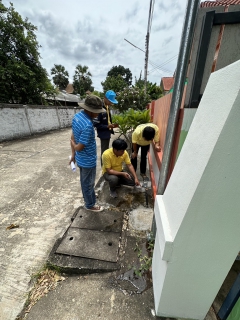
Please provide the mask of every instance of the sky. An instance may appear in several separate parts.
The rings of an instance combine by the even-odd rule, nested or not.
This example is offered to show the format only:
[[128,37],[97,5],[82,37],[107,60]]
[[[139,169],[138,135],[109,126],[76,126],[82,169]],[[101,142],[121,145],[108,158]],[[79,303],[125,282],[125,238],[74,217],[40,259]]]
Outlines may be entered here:
[[[38,28],[36,32],[38,43],[42,46],[39,50],[41,57],[41,63],[51,77],[50,72],[54,64],[62,64],[69,73],[69,82],[72,83],[75,68],[79,64],[88,66],[95,90],[102,91],[101,82],[105,80],[108,72],[112,67],[121,65],[130,69],[133,75],[133,85],[136,77],[138,79],[141,73],[144,79],[145,53],[145,44],[148,27],[150,0],[90,0],[86,1],[80,0],[70,0],[66,1],[60,0],[11,0],[15,9],[24,19],[28,17],[29,21]],[[159,86],[162,77],[172,76],[175,71],[186,7],[186,0],[153,0],[153,12],[150,24],[149,59],[147,80]],[[10,1],[2,0],[3,4],[8,7]]]

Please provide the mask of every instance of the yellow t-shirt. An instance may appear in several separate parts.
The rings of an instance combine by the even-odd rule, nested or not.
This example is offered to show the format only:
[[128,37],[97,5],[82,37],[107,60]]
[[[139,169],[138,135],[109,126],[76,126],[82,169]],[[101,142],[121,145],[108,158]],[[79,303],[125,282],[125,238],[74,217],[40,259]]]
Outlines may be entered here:
[[151,142],[144,139],[142,135],[144,128],[148,126],[154,128],[155,130],[154,142],[159,142],[160,135],[158,126],[152,123],[148,123],[146,124],[142,124],[138,126],[137,126],[132,135],[132,143],[135,143],[141,146],[145,146],[150,144]]
[[127,165],[130,164],[131,164],[131,162],[128,154],[126,150],[124,151],[123,155],[118,157],[114,154],[113,149],[114,148],[110,148],[105,151],[104,152],[102,155],[102,164],[103,162],[102,168],[102,172],[103,174],[107,171],[106,168],[115,170],[121,172],[123,169],[122,165],[124,161]]

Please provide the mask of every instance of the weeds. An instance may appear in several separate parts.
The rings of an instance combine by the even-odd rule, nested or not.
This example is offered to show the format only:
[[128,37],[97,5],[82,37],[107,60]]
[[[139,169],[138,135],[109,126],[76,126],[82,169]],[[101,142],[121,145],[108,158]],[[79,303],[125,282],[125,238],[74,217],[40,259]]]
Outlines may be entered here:
[[151,268],[152,264],[152,260],[154,245],[154,241],[153,237],[149,237],[148,241],[147,239],[146,247],[147,251],[146,254],[143,254],[142,250],[140,247],[138,241],[134,250],[137,251],[138,259],[139,257],[140,267],[136,268],[135,266],[134,271],[135,275],[142,277],[144,273],[147,273]]
[[57,284],[61,281],[65,280],[65,278],[60,275],[57,269],[59,268],[53,268],[52,266],[51,270],[48,265],[44,265],[41,269],[41,270],[34,274],[31,277],[34,282],[35,283],[33,288],[29,293],[27,299],[25,303],[24,309],[21,313],[17,318],[16,320],[23,320],[27,317],[26,316],[30,311],[32,307],[36,302],[50,291],[56,288]]

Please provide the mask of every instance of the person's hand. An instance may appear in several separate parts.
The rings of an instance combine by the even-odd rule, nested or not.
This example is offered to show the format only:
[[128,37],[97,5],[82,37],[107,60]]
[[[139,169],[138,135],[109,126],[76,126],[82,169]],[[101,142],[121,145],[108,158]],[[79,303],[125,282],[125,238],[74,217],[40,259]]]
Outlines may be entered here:
[[133,159],[137,157],[137,153],[135,152],[133,152],[131,156],[132,160]]
[[125,172],[123,172],[123,176],[127,179],[131,179],[131,175],[129,173]]
[[109,124],[108,127],[109,129],[113,129],[114,127],[114,125],[113,124]]
[[160,153],[161,149],[160,145],[155,145],[155,149],[158,153],[159,151]]
[[138,179],[136,177],[135,181],[135,185],[138,186],[140,185],[140,183]]
[[120,126],[116,123],[113,124],[114,128],[118,128]]
[[75,156],[73,155],[71,155],[69,162],[69,166],[71,163],[72,162],[76,163],[75,162]]

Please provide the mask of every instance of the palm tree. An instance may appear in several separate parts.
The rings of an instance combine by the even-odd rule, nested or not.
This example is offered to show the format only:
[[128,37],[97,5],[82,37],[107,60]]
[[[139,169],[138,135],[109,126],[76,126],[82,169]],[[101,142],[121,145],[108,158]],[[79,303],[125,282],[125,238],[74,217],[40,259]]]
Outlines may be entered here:
[[92,83],[92,81],[90,77],[92,77],[92,75],[88,69],[89,69],[88,66],[83,66],[79,64],[76,66],[75,73],[73,79],[74,94],[78,93],[82,96],[84,96],[86,91],[88,90],[92,91],[93,88],[91,87]]
[[66,71],[64,66],[60,65],[54,64],[54,66],[51,70],[51,75],[54,75],[53,80],[54,84],[61,90],[65,89],[67,86],[69,82],[68,79],[69,75],[68,71]]

